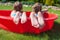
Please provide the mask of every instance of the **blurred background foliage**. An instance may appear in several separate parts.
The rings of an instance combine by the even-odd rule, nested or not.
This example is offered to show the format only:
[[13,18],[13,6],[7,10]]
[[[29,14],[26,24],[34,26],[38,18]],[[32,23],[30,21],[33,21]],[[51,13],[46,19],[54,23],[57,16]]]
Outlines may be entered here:
[[39,2],[44,5],[49,5],[49,6],[53,5],[60,4],[60,0],[0,0],[1,2],[5,3],[6,2],[10,2],[14,3],[15,1],[19,1],[23,3],[24,4],[30,5],[36,3],[34,2]]

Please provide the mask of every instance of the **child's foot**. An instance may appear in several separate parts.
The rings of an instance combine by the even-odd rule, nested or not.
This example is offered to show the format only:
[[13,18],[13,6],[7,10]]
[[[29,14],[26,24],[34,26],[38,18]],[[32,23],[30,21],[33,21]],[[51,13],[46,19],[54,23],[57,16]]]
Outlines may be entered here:
[[22,20],[21,19],[21,23],[23,24],[27,21]]
[[44,28],[45,24],[41,25],[39,25],[39,29],[40,29]]
[[39,24],[33,26],[36,28],[39,28]]
[[14,21],[15,24],[18,24],[18,21]]
[[19,18],[17,18],[13,20],[15,24],[18,24],[19,22]]

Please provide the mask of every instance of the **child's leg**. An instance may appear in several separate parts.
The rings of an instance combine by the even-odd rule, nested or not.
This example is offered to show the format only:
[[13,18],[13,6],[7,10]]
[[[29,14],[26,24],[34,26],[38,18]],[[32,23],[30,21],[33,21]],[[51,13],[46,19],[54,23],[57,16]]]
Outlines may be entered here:
[[14,17],[14,19],[13,20],[15,24],[18,24],[19,22],[19,18]]
[[41,12],[38,12],[38,21],[41,29],[44,25],[44,23],[43,14],[42,16]]
[[22,24],[26,22],[27,21],[27,17],[25,12],[23,12],[22,16],[19,18],[21,18],[21,22]]
[[30,15],[32,26],[36,27],[34,28],[39,28],[39,25],[37,20],[33,13],[33,11]]
[[18,24],[19,22],[19,18],[20,20],[19,16],[19,12],[16,12],[16,15],[13,20],[15,24]]

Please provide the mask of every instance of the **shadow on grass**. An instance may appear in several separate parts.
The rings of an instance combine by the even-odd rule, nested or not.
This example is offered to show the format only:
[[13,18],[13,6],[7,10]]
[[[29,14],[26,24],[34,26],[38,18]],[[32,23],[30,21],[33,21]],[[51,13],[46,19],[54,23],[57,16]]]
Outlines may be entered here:
[[41,33],[40,35],[30,34],[24,34],[25,36],[29,36],[38,37],[42,40],[60,40],[60,23],[56,22],[54,22],[54,28],[53,26],[52,30],[45,32]]
[[48,35],[49,39],[50,40],[60,40],[60,23],[56,22],[54,22],[54,26],[53,29],[45,33]]

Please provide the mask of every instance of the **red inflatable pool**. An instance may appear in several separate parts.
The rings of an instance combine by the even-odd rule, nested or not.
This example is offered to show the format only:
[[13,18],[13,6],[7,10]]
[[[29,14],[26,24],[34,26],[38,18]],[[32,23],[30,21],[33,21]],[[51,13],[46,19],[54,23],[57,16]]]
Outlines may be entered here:
[[[44,15],[45,19],[44,18],[45,21],[46,26],[45,24],[44,28],[40,29],[38,28],[34,28],[31,24],[30,20],[28,17],[28,21],[24,24],[19,23],[18,25],[15,24],[10,16],[11,10],[0,10],[0,28],[2,28],[6,30],[18,33],[31,33],[38,34],[45,31],[50,30],[52,29],[54,22],[54,21],[57,17],[57,15],[55,14],[47,13],[49,14],[45,13]],[[29,17],[30,13],[31,12],[26,12],[27,16]]]

